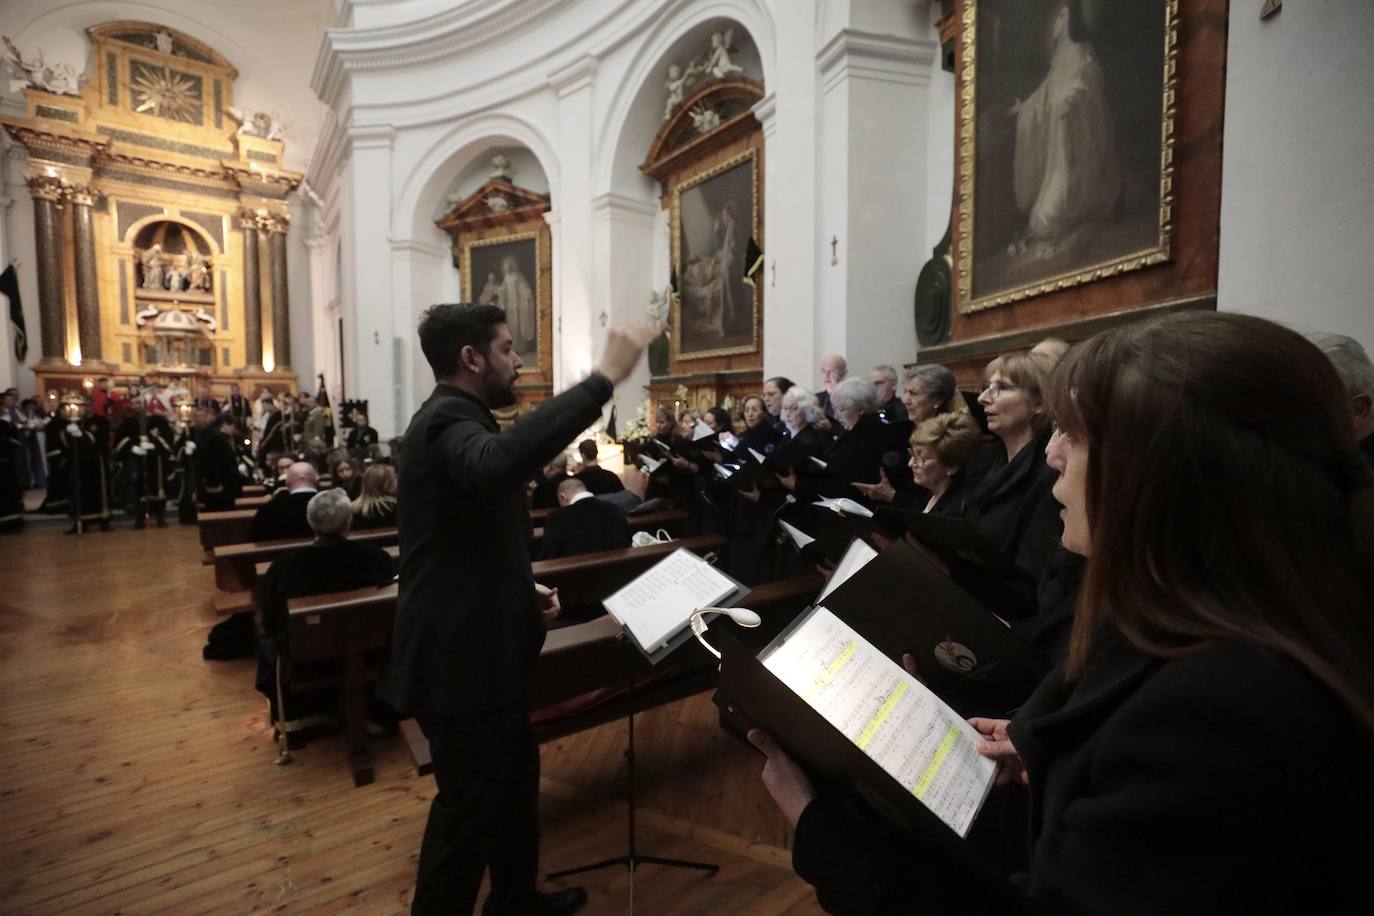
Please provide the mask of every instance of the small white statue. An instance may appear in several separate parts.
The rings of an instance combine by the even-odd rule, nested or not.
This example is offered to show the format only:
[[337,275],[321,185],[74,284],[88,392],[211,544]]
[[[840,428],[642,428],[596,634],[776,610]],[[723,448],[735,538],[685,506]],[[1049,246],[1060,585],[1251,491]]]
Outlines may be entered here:
[[137,312],[135,316],[135,321],[137,326],[142,327],[150,320],[160,314],[160,310],[155,306],[149,306]]
[[184,290],[186,286],[186,273],[182,266],[174,262],[168,270],[166,274],[166,289],[173,292],[180,292]]
[[205,325],[212,334],[217,328],[217,320],[203,308],[197,308],[193,314],[194,318]]
[[488,179],[504,179],[509,180],[511,162],[503,153],[497,153],[490,159],[492,168]]
[[211,281],[210,264],[207,258],[198,251],[190,253],[187,271],[188,289],[198,291],[209,291],[211,287]]
[[693,106],[689,113],[696,131],[704,134],[719,125],[721,121],[719,112],[715,109],[704,105]]
[[692,61],[684,72],[677,64],[670,65],[668,69],[668,78],[664,84],[668,91],[665,107],[664,119],[668,118],[683,99],[687,90],[692,86],[703,71],[704,66],[701,62]]
[[154,34],[157,50],[162,53],[171,55],[173,47],[173,40],[171,35],[164,29],[163,29]]
[[143,274],[141,286],[145,289],[164,289],[165,263],[160,244],[155,244],[144,252],[140,257]]
[[240,124],[235,134],[253,136],[271,140],[280,140],[284,138],[284,125],[277,118],[262,111],[256,111],[250,108],[238,108],[231,106],[221,109]]
[[53,65],[45,64],[41,48],[35,58],[26,61],[19,50],[7,36],[3,40],[10,55],[11,73],[16,79],[23,80],[26,86],[64,95],[79,95],[84,76],[78,73],[72,65],[64,63]]
[[711,36],[712,48],[707,59],[706,70],[714,78],[722,78],[737,73],[743,72],[743,68],[732,63],[729,56],[730,46],[733,34],[733,29],[729,29],[715,33]]
[[494,213],[499,213],[504,212],[510,209],[510,202],[506,197],[494,193],[487,196],[484,200],[489,210]]

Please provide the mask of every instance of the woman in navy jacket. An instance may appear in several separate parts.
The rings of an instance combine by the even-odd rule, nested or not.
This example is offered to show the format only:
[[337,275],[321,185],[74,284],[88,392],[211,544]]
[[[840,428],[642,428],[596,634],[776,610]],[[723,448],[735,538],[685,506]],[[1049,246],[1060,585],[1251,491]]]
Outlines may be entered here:
[[812,786],[766,734],[750,736],[769,756],[763,779],[796,828],[793,863],[831,913],[1338,913],[1367,911],[1352,877],[1362,874],[1368,850],[1343,828],[1374,820],[1374,677],[1374,621],[1368,613],[1374,582],[1374,478],[1355,445],[1339,380],[1320,350],[1277,324],[1236,313],[1185,313],[1100,334],[1065,357],[1048,398],[1062,430],[1049,447],[1057,496],[1064,506],[1064,546],[1087,558],[1065,665],[1051,674],[1012,721],[972,720],[985,737],[978,750],[1003,762],[1002,776],[1030,787],[1030,868],[1010,880],[939,854],[937,844],[883,837]]

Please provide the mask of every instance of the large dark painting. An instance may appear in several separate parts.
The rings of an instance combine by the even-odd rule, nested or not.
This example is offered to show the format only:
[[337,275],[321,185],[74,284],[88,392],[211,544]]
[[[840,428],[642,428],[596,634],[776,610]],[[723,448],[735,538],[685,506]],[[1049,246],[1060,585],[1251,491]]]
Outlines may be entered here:
[[1178,0],[964,0],[963,17],[960,122],[959,300],[963,312],[989,307],[1167,260],[1171,233],[1172,98]]
[[465,299],[483,304],[496,304],[505,310],[515,349],[524,364],[538,366],[539,334],[539,301],[540,279],[538,271],[539,257],[537,232],[471,242],[464,250],[466,288]]
[[673,191],[673,259],[678,281],[679,300],[673,315],[673,343],[678,359],[754,352],[757,348],[757,301],[755,288],[744,281],[748,240],[757,236],[756,156],[752,151],[678,184]]

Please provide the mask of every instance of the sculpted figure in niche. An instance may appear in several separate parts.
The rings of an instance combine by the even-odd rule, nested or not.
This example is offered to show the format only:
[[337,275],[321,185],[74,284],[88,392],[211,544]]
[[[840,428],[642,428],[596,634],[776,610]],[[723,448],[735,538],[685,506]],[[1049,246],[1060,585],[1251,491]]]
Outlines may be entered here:
[[161,245],[155,244],[141,254],[142,280],[141,287],[145,289],[164,289],[164,284],[166,262],[162,254]]
[[78,74],[74,66],[66,63],[51,65],[45,63],[41,48],[36,57],[26,61],[19,50],[7,36],[3,40],[10,55],[11,71],[14,76],[29,86],[59,94],[76,96],[80,94],[81,86],[84,81],[84,74]]
[[167,270],[166,275],[165,288],[170,291],[177,292],[183,291],[186,287],[186,272],[179,263],[173,262]]
[[1109,219],[1121,191],[1122,176],[1103,72],[1091,42],[1076,40],[1072,27],[1072,6],[1069,0],[1059,0],[1047,37],[1049,69],[1039,86],[1027,97],[1010,105],[1008,112],[1016,124],[1013,170],[1016,205],[1027,221],[1024,231],[1010,244],[1008,253],[1044,260],[1074,246]]
[[668,77],[664,85],[668,90],[668,95],[665,107],[664,118],[669,117],[673,111],[683,100],[686,90],[692,86],[703,71],[704,65],[698,61],[692,61],[684,72],[677,64],[670,65],[668,69]]
[[729,57],[729,49],[734,29],[728,29],[722,32],[714,33],[711,38],[712,46],[706,65],[706,69],[713,78],[722,78],[737,73],[743,72],[743,68],[732,63]]
[[193,251],[189,257],[189,265],[187,271],[187,288],[196,291],[209,291],[211,287],[211,265],[208,259],[199,252]]

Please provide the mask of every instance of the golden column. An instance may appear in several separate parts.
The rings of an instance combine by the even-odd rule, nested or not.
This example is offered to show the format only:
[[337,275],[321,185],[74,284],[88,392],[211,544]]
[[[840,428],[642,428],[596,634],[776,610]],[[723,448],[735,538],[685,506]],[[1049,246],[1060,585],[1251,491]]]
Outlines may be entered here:
[[273,218],[267,227],[271,259],[273,351],[274,355],[274,370],[288,370],[291,365],[289,321],[289,297],[287,263],[287,230],[290,220],[284,213]]
[[262,368],[262,323],[260,293],[260,280],[258,250],[258,217],[250,211],[244,211],[240,216],[240,225],[242,230],[244,250],[243,262],[244,268],[245,360],[247,367],[258,369]]
[[58,213],[63,192],[60,180],[46,176],[32,176],[28,180],[34,207],[42,356],[45,361],[62,362],[66,360],[66,334],[61,255],[62,241]]
[[92,210],[99,193],[90,187],[73,187],[68,191],[72,208],[76,306],[82,363],[102,360],[102,350],[96,257]]

